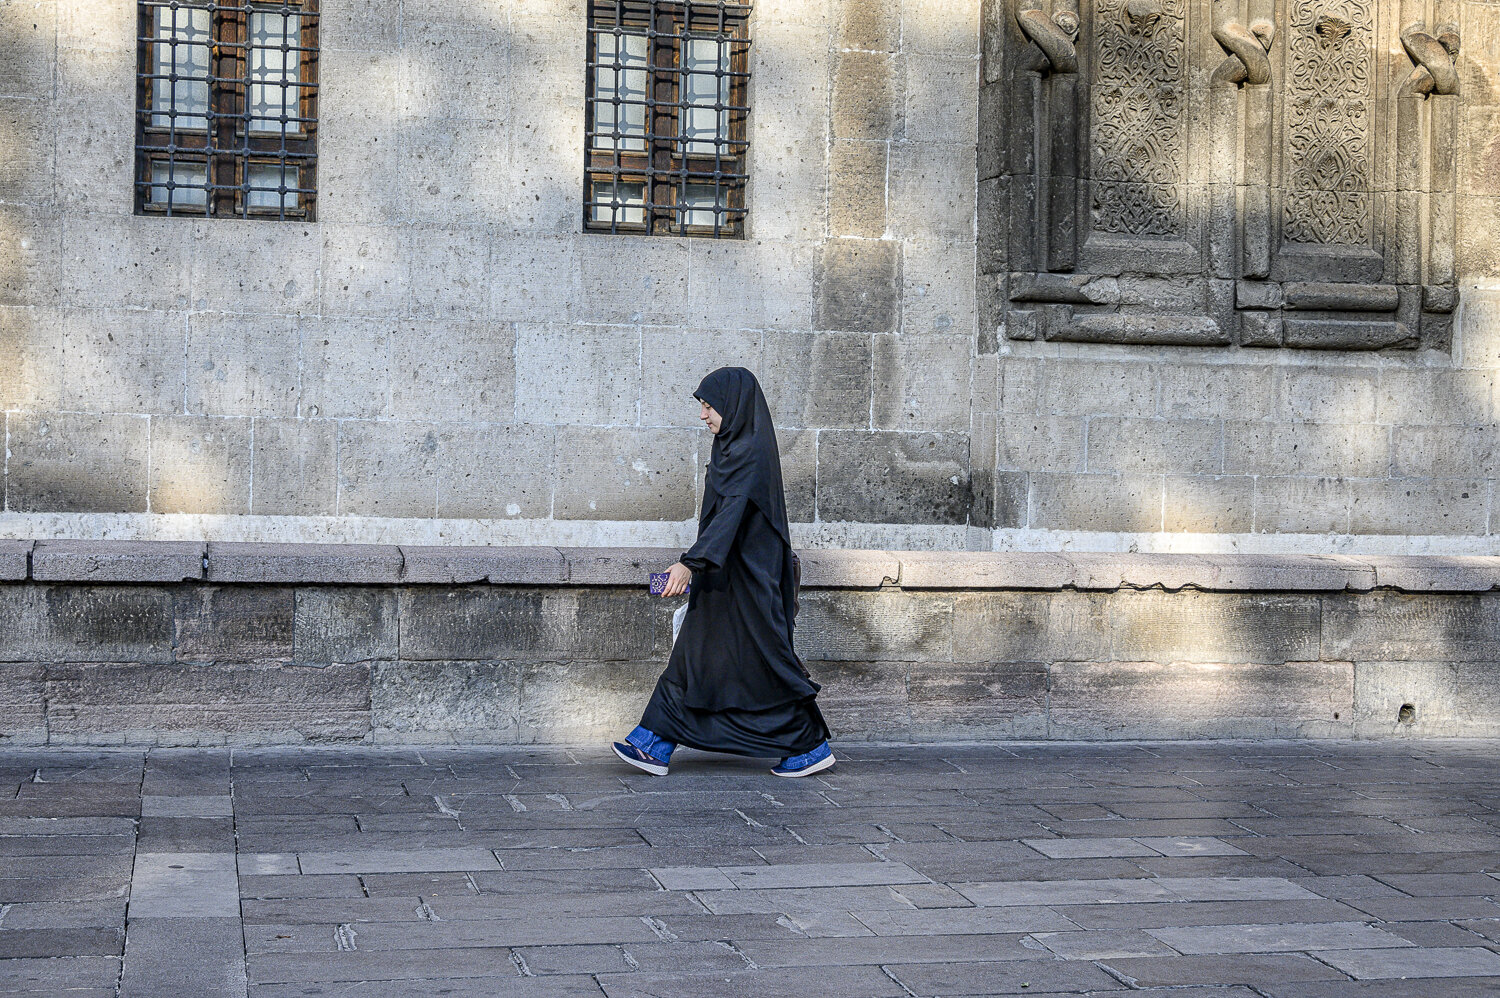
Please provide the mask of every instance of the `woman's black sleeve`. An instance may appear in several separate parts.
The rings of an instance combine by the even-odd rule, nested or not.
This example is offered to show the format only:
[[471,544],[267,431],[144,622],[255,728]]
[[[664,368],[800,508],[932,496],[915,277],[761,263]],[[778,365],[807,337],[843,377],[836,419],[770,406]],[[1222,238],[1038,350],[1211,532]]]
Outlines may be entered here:
[[680,562],[693,571],[719,570],[726,563],[748,503],[748,498],[740,496],[721,497],[708,523],[702,528],[695,544],[679,558]]

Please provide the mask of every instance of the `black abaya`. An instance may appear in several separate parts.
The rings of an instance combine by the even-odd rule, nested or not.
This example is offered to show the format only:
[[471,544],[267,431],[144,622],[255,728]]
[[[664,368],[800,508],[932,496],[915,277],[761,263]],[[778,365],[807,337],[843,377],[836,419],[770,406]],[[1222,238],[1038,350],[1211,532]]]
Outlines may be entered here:
[[794,651],[795,581],[773,426],[755,377],[742,369],[721,369],[705,379],[697,395],[720,412],[722,420],[706,485],[698,540],[679,560],[693,572],[689,606],[669,660],[640,723],[664,739],[696,748],[756,756],[794,756],[813,750],[830,736],[815,699],[818,688]]

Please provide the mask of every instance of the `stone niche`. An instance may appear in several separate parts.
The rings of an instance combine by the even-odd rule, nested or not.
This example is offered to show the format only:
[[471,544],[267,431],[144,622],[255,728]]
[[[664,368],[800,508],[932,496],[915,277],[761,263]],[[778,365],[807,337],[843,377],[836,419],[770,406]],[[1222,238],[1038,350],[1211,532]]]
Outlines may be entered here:
[[1454,271],[1458,13],[1454,0],[985,0],[980,125],[980,282],[990,349],[999,338],[1107,343],[1382,350],[1449,349],[1457,294]]

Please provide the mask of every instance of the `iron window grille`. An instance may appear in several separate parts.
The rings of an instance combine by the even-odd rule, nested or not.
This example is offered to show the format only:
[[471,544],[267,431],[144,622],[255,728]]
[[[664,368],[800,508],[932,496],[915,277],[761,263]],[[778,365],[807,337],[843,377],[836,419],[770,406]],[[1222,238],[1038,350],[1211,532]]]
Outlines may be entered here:
[[135,204],[137,214],[313,220],[315,215],[318,52],[318,0],[263,2],[252,0],[142,0],[138,4],[138,54]]
[[716,0],[592,0],[589,5],[584,208],[584,229],[600,232],[725,237],[744,236],[748,105],[749,4]]

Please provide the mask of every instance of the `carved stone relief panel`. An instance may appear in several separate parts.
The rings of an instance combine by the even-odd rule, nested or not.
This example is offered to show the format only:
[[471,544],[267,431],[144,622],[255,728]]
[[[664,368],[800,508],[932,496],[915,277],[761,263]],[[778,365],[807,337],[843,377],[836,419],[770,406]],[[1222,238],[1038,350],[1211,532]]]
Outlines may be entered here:
[[988,326],[1013,339],[1357,349],[1448,348],[1455,293],[1452,265],[1457,32],[1455,0],[1050,0],[987,0],[984,10],[984,78],[981,93],[981,276],[990,312]]

